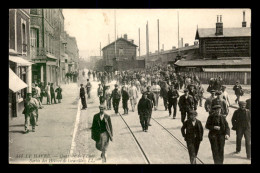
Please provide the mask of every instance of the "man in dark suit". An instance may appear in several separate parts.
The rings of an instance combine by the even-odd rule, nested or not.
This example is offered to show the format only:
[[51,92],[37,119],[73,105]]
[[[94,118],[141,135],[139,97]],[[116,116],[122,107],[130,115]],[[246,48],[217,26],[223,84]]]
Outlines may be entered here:
[[55,96],[55,92],[54,89],[53,84],[52,82],[50,86],[51,100],[51,105],[54,99],[54,103],[57,104]]
[[[152,109],[156,104],[155,99],[153,92],[151,92],[151,86],[148,86],[147,88],[146,95],[147,93],[147,98],[151,100],[152,105]],[[148,125],[151,126],[150,121],[152,113],[152,110],[151,113],[148,119]]]
[[250,159],[251,159],[251,114],[250,110],[246,109],[246,102],[242,101],[240,101],[239,104],[239,109],[235,110],[235,111],[231,120],[233,125],[232,129],[236,131],[237,138],[236,139],[236,150],[235,154],[239,154],[241,150],[241,141],[243,136],[245,137],[246,149],[247,158]]
[[140,120],[140,121],[143,131],[147,132],[148,128],[148,120],[150,115],[152,111],[152,105],[151,100],[147,98],[147,93],[143,93],[143,96],[142,97],[138,103],[138,113]]
[[114,110],[116,114],[117,116],[119,112],[118,111],[119,104],[121,99],[121,93],[119,89],[118,90],[118,86],[119,85],[115,84],[115,88],[112,92],[111,96],[110,97],[112,98],[112,102]]
[[249,109],[251,113],[251,99],[252,98],[246,100],[246,109]]
[[82,106],[82,110],[86,110],[87,107],[85,94],[85,90],[82,83],[81,85],[80,83],[81,88],[80,89],[80,95],[81,101],[83,108]]
[[169,116],[171,116],[171,108],[172,106],[174,111],[173,115],[173,119],[177,118],[176,117],[177,108],[177,104],[178,100],[177,100],[179,96],[179,94],[177,90],[174,86],[175,85],[171,85],[170,90],[168,92],[168,101],[169,105],[168,108],[169,112]]
[[182,135],[184,138],[187,144],[188,152],[189,152],[190,160],[191,164],[196,164],[196,159],[200,144],[203,139],[203,134],[204,132],[202,124],[197,118],[196,120],[197,114],[197,112],[195,111],[191,111],[190,114],[190,118],[184,122],[184,123],[181,129]]
[[224,154],[225,138],[227,141],[230,135],[230,131],[228,123],[226,120],[225,116],[221,115],[221,106],[219,105],[214,105],[212,108],[212,112],[208,117],[206,124],[206,128],[209,130],[209,134],[208,135],[211,146],[214,162],[216,164],[223,164],[224,160]]
[[185,89],[184,91],[184,95],[181,96],[178,103],[181,113],[181,120],[183,124],[187,115],[188,119],[189,118],[188,115],[189,117],[189,112],[192,110],[194,110],[194,100],[192,96],[188,94],[190,93],[189,92],[188,89]]
[[91,136],[94,141],[96,141],[96,148],[102,152],[101,154],[102,162],[106,162],[106,152],[109,144],[109,140],[113,141],[113,130],[110,116],[105,113],[104,112],[105,105],[101,105],[99,106],[100,112],[94,115],[91,130]]

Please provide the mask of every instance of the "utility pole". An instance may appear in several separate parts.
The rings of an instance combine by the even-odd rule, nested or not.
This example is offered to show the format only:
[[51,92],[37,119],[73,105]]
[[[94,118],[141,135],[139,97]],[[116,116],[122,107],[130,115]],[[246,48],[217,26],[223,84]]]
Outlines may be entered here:
[[148,26],[148,22],[147,20],[146,31],[146,39],[147,53],[147,57],[149,57],[149,35],[148,31],[149,33]]
[[139,29],[139,58],[140,56],[140,27]]
[[158,26],[158,59],[160,54],[159,51],[160,53],[160,48],[159,44],[160,46],[159,39],[159,19],[157,20]]

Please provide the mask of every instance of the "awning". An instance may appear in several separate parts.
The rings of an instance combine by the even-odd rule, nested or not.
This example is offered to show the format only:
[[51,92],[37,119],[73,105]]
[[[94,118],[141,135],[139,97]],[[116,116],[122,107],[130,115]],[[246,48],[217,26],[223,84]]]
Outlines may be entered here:
[[9,67],[9,89],[10,89],[14,92],[16,92],[22,89],[27,87],[28,85],[21,80]]
[[11,61],[24,66],[30,66],[35,63],[32,63],[18,56],[10,56],[9,54],[9,61]]
[[206,72],[251,72],[251,68],[203,68],[203,71]]

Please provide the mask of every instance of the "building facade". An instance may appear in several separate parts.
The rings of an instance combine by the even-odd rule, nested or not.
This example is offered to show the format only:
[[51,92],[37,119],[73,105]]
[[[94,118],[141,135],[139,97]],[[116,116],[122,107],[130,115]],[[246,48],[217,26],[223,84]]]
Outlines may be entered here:
[[72,37],[67,34],[66,35],[66,41],[67,43],[65,47],[65,53],[66,53],[68,57],[67,58],[68,69],[67,70],[68,72],[77,71],[78,71],[79,65],[79,50],[77,44],[76,38],[74,37]]
[[30,57],[30,9],[9,9],[9,116],[14,117],[21,116],[22,112],[24,108],[24,103],[26,96],[26,94],[32,90],[31,86],[32,80],[31,75],[32,77],[32,65]]
[[[123,38],[119,38],[114,42],[113,42],[102,48],[103,54],[103,58],[104,70],[108,71],[123,70],[127,70],[127,68],[135,68],[136,54],[136,47],[138,47],[138,46],[134,44],[134,40],[128,40],[127,35],[125,33]],[[124,65],[127,64],[129,65]]]

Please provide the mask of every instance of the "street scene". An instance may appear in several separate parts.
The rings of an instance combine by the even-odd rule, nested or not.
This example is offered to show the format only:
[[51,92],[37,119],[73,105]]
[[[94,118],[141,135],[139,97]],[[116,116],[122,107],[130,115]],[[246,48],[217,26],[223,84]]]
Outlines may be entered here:
[[[105,9],[9,9],[9,164],[16,164],[251,164],[251,9]],[[171,15],[172,21],[168,20]]]

